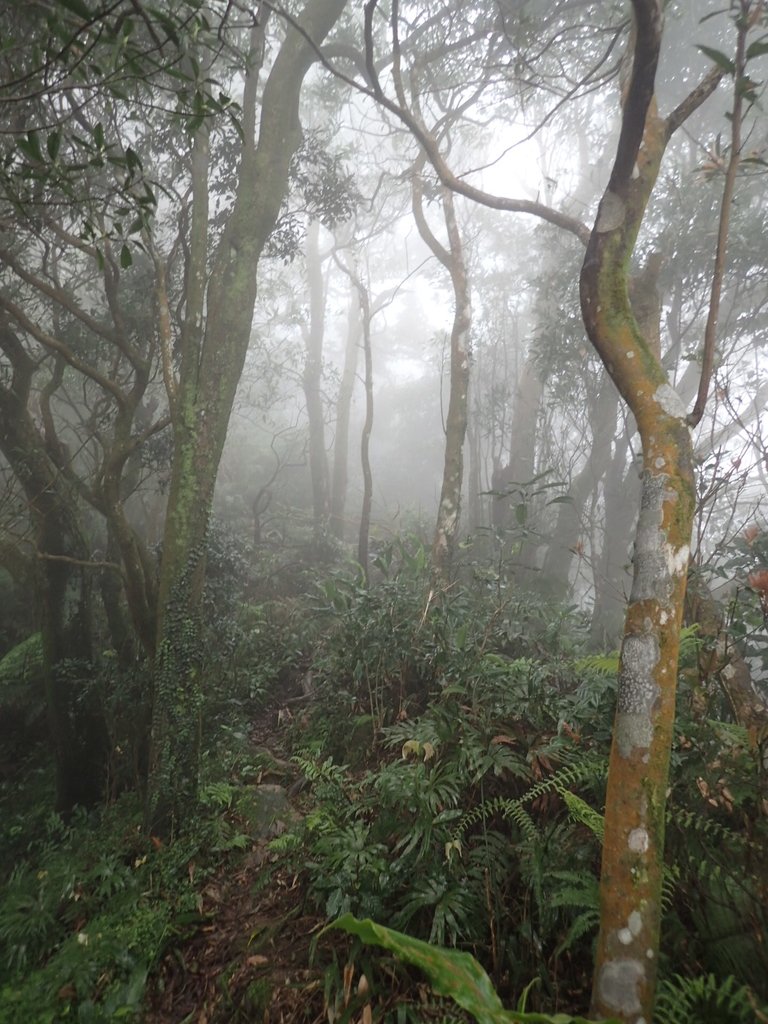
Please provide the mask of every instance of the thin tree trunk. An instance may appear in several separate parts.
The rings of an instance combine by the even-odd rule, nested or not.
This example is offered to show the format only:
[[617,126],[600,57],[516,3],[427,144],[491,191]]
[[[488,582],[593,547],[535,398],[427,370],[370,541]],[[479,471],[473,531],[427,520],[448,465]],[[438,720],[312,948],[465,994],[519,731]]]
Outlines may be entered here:
[[365,395],[365,418],[361,440],[361,461],[363,477],[363,495],[358,544],[358,561],[362,567],[365,578],[368,581],[369,569],[369,539],[372,503],[372,474],[369,453],[370,440],[373,424],[374,411],[371,333],[371,313],[369,297],[367,289],[362,283],[358,281],[363,338],[365,373],[364,377]]
[[573,481],[569,491],[570,501],[560,504],[553,538],[548,548],[542,567],[543,584],[559,596],[568,592],[571,568],[583,528],[583,512],[589,496],[598,487],[610,458],[611,443],[615,435],[618,392],[606,374],[601,383],[592,418],[592,440],[587,461]]
[[349,430],[352,401],[356,379],[361,333],[360,300],[353,280],[351,288],[344,363],[336,409],[336,427],[333,451],[333,465],[330,516],[330,533],[340,541],[344,539],[345,527],[344,513],[346,502],[348,475],[349,441]]
[[325,322],[325,283],[323,277],[319,248],[320,223],[314,220],[309,226],[306,249],[306,262],[310,307],[310,322],[304,333],[306,355],[302,381],[306,403],[309,432],[309,459],[313,501],[313,538],[315,551],[319,556],[325,545],[327,537],[329,511],[329,492],[328,465],[325,442],[325,423],[321,389],[323,346]]
[[426,158],[422,155],[417,162],[412,178],[413,211],[419,233],[437,258],[449,272],[454,294],[454,314],[450,343],[450,392],[445,427],[446,434],[444,464],[440,498],[432,548],[432,569],[437,578],[446,577],[449,571],[459,529],[463,470],[463,449],[467,426],[470,365],[470,341],[471,313],[470,292],[461,239],[455,213],[453,194],[448,188],[441,188],[441,202],[449,243],[448,250],[434,236],[425,218],[420,173]]
[[603,545],[595,562],[593,571],[595,594],[590,630],[592,646],[597,649],[614,649],[620,644],[631,578],[629,571],[631,560],[630,540],[632,536],[640,500],[641,485],[637,469],[634,465],[627,466],[628,439],[625,435],[616,445],[616,450],[603,479],[603,496],[604,518]]

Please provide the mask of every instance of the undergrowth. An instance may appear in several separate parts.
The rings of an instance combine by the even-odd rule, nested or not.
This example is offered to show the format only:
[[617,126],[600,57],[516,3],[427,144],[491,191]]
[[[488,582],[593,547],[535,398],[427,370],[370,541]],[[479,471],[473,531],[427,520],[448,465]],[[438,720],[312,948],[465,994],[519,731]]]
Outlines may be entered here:
[[[296,818],[262,855],[261,886],[281,871],[295,882],[295,898],[305,911],[328,921],[350,913],[426,941],[475,955],[509,1007],[525,998],[530,1011],[584,1013],[588,1007],[593,947],[598,921],[598,881],[605,777],[615,694],[616,655],[590,653],[580,612],[477,583],[438,593],[430,585],[426,555],[419,546],[399,541],[378,554],[370,586],[355,571],[327,571],[308,598],[240,603],[218,649],[212,646],[204,735],[207,747],[200,812],[170,847],[141,834],[139,798],[125,791],[104,810],[64,822],[49,811],[50,780],[41,760],[25,762],[23,790],[4,784],[0,857],[5,885],[0,911],[0,1020],[15,1024],[142,1019],[145,995],[163,959],[201,929],[205,878],[261,846],[249,811],[254,786],[267,771],[249,736],[255,722],[281,722],[279,772],[303,782]],[[768,993],[765,784],[754,745],[715,691],[703,708],[695,677],[700,641],[694,628],[684,635],[679,705],[670,786],[658,1018],[660,1024],[760,1019]],[[466,1019],[430,998],[404,967],[353,944],[317,942],[314,970],[324,972],[322,991],[328,1021],[372,1007],[373,1021]],[[268,1006],[270,985],[256,981],[251,1005]],[[368,986],[352,994],[352,974]]]

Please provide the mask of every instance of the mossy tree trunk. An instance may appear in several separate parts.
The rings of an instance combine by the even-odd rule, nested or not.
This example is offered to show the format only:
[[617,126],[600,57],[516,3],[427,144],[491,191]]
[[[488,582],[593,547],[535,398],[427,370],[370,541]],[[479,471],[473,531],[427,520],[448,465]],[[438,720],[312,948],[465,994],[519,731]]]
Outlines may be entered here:
[[651,1024],[659,946],[666,792],[674,719],[678,653],[695,501],[691,438],[684,406],[667,379],[651,339],[644,336],[630,302],[628,266],[667,143],[674,129],[713,91],[719,76],[713,73],[665,120],[659,117],[653,94],[662,33],[661,0],[634,0],[634,55],[631,81],[624,100],[622,126],[614,165],[591,236],[581,274],[581,305],[588,335],[636,420],[643,456],[641,505],[635,537],[633,582],[626,616],[620,663],[618,696],[609,771],[601,881],[601,912],[591,1012],[633,1024]]
[[206,274],[208,222],[208,142],[203,128],[197,135],[193,156],[193,205],[190,233],[186,317],[181,329],[181,360],[177,378],[170,359],[169,310],[157,261],[161,315],[166,317],[165,379],[171,407],[173,430],[173,461],[159,585],[157,648],[147,825],[156,832],[169,835],[180,824],[196,798],[199,773],[202,651],[200,620],[207,529],[216,478],[234,398],[248,348],[256,295],[256,273],[260,256],[276,222],[287,186],[290,161],[300,141],[299,100],[305,75],[317,57],[317,49],[342,12],[346,0],[309,0],[298,19],[298,29],[290,24],[263,87],[258,139],[256,129],[257,83],[263,51],[262,25],[253,29],[251,58],[243,100],[243,143],[235,201],[213,257],[210,278]]

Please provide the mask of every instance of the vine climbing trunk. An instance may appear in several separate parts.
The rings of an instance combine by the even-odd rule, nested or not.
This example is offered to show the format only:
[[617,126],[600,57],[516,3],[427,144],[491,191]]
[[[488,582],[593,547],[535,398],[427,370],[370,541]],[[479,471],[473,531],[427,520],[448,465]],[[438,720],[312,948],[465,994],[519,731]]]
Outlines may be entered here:
[[617,704],[609,769],[601,879],[600,926],[593,983],[592,1012],[596,1018],[612,1017],[628,1024],[650,1024],[653,1018],[660,926],[666,792],[674,723],[677,665],[695,500],[692,444],[684,405],[668,381],[653,340],[644,335],[630,301],[628,267],[671,132],[712,92],[720,76],[711,73],[665,121],[658,114],[653,90],[662,36],[662,0],[634,0],[634,50],[631,81],[624,97],[622,124],[613,170],[589,241],[581,275],[581,305],[588,336],[637,421],[643,457],[641,500],[634,547],[634,571],[621,651]]

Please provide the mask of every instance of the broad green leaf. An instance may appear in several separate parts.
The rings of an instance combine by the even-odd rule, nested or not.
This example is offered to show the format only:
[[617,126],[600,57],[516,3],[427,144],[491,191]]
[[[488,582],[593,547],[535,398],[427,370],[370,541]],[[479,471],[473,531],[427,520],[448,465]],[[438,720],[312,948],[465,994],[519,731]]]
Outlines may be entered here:
[[[449,997],[470,1014],[481,1024],[590,1024],[585,1019],[562,1014],[529,1013],[504,1009],[490,979],[480,964],[468,953],[443,949],[373,922],[369,919],[360,920],[346,913],[329,926],[356,935],[366,943],[380,946],[394,953],[401,959],[419,968],[427,975],[436,994]],[[619,1024],[609,1021],[604,1024]]]
[[435,992],[441,995],[452,997],[462,1008],[473,1014],[481,1024],[495,1024],[514,1019],[506,1017],[500,1000],[487,974],[469,953],[444,950],[375,923],[369,919],[359,920],[350,914],[344,914],[332,926],[356,935],[369,944],[378,945],[393,952],[407,962],[422,969],[428,976]]
[[127,269],[132,265],[133,261],[132,255],[128,246],[123,244],[120,254],[120,264],[123,269]]
[[729,74],[733,74],[735,70],[735,66],[733,61],[727,55],[720,51],[710,47],[698,44],[697,48],[725,71]]

